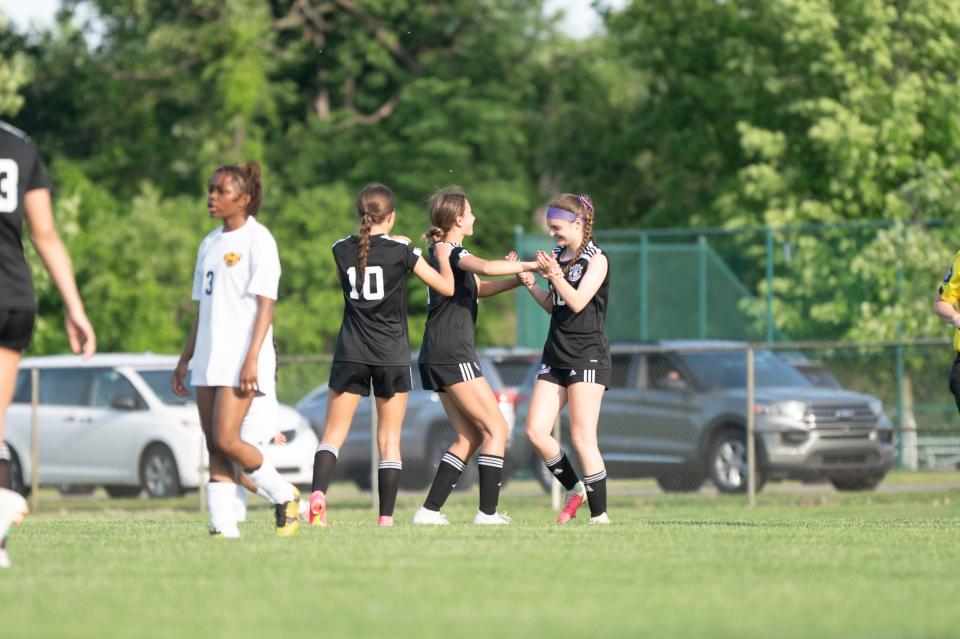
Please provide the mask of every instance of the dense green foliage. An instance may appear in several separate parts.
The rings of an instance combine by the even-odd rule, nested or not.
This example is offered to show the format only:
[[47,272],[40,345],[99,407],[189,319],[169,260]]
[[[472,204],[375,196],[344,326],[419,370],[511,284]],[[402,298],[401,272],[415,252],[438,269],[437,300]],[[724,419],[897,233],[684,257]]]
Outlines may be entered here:
[[[14,563],[0,581],[5,637],[102,638],[118,636],[205,637],[271,636],[522,637],[616,636],[621,637],[954,637],[960,617],[958,490],[934,488],[864,495],[764,493],[757,509],[748,510],[741,496],[630,494],[630,485],[613,482],[610,527],[591,527],[578,519],[565,528],[556,527],[545,494],[530,496],[528,485],[500,500],[514,519],[509,528],[493,530],[466,524],[475,511],[476,495],[455,493],[448,505],[451,526],[432,530],[408,523],[421,495],[400,495],[395,529],[378,529],[367,497],[335,483],[328,529],[305,529],[293,540],[273,537],[270,511],[256,503],[238,541],[209,538],[194,497],[165,501],[57,499],[11,534],[9,550]],[[956,482],[956,476],[909,476],[917,481]]]
[[[366,181],[384,181],[399,195],[398,232],[417,238],[426,226],[425,200],[434,189],[452,182],[466,187],[479,220],[470,246],[483,257],[497,257],[510,247],[515,225],[533,228],[536,208],[557,191],[591,192],[598,205],[598,228],[707,225],[737,227],[851,221],[953,218],[960,208],[960,112],[960,1],[831,3],[825,0],[631,2],[621,12],[605,14],[605,32],[579,42],[562,35],[543,14],[541,1],[235,0],[67,0],[53,30],[25,33],[0,22],[0,115],[31,133],[49,163],[56,187],[57,215],[104,350],[178,350],[192,316],[188,285],[196,247],[211,224],[203,212],[204,182],[218,164],[254,158],[264,164],[266,192],[262,218],[279,240],[284,269],[276,326],[282,353],[330,351],[341,311],[328,246],[355,228],[351,200]],[[794,338],[871,337],[933,335],[938,329],[928,307],[937,280],[952,253],[948,234],[915,227],[876,234],[866,239],[778,236],[778,246],[791,243],[790,259],[778,254],[777,328]],[[44,274],[37,272],[41,317],[34,350],[49,353],[63,348],[56,296]],[[485,302],[479,340],[484,344],[512,342],[510,294]],[[753,235],[734,252],[742,262],[762,265],[763,240]],[[419,340],[424,291],[414,284],[410,335]],[[752,291],[764,295],[763,278],[744,278]],[[896,286],[898,266],[906,283]]]

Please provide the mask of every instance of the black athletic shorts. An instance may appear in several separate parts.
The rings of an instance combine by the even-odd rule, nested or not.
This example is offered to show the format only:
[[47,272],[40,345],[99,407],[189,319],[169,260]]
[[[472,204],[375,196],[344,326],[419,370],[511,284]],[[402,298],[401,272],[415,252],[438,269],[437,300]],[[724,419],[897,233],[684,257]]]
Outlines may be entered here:
[[608,389],[611,378],[611,369],[586,369],[552,368],[542,362],[537,379],[546,381],[566,388],[573,384],[580,382],[584,382],[595,383],[603,385],[605,389]]
[[329,388],[340,393],[347,392],[369,397],[371,382],[375,397],[389,398],[397,393],[408,392],[412,389],[411,370],[409,366],[391,366],[369,365],[353,362],[338,362],[334,361],[330,375]]
[[478,378],[483,377],[482,370],[478,362],[455,364],[419,364],[419,374],[424,389],[443,393],[446,387],[458,383]]
[[0,347],[21,352],[27,349],[31,343],[36,314],[34,310],[0,310]]

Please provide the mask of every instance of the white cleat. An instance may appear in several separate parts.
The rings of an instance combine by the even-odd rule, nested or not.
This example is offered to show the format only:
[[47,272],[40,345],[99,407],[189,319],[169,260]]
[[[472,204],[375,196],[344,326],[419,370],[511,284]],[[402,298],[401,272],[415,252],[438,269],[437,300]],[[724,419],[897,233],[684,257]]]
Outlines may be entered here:
[[413,523],[417,525],[448,525],[449,523],[445,515],[444,515],[438,511],[433,511],[421,506],[415,513],[413,517]]
[[589,519],[588,523],[594,525],[601,525],[610,524],[610,520],[606,512],[596,516]]
[[506,525],[510,523],[511,519],[506,513],[496,512],[493,514],[486,514],[478,510],[474,518],[473,523],[477,525]]
[[0,568],[8,568],[11,566],[11,562],[9,556],[4,548],[0,548]]

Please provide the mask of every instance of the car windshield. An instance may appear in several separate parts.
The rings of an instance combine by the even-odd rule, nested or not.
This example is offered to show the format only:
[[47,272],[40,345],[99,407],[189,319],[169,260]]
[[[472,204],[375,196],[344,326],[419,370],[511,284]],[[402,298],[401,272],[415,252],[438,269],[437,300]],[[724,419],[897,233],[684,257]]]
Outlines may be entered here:
[[[714,390],[746,388],[746,358],[744,352],[688,352],[679,354],[703,389]],[[810,381],[773,352],[757,349],[754,356],[756,387],[811,387]]]
[[173,369],[155,369],[151,370],[138,370],[137,372],[162,402],[169,405],[186,405],[194,401],[193,392],[189,382],[189,372],[185,381],[186,388],[191,391],[190,397],[180,397],[173,392],[171,385],[171,378],[173,373]]

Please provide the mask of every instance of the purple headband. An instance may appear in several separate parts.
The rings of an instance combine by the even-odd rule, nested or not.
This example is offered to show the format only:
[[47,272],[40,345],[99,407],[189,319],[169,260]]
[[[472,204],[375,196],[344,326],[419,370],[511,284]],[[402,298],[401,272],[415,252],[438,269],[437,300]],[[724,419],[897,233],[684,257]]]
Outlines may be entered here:
[[579,216],[565,209],[554,207],[548,207],[546,217],[548,220],[553,219],[559,219],[573,222],[580,218]]

